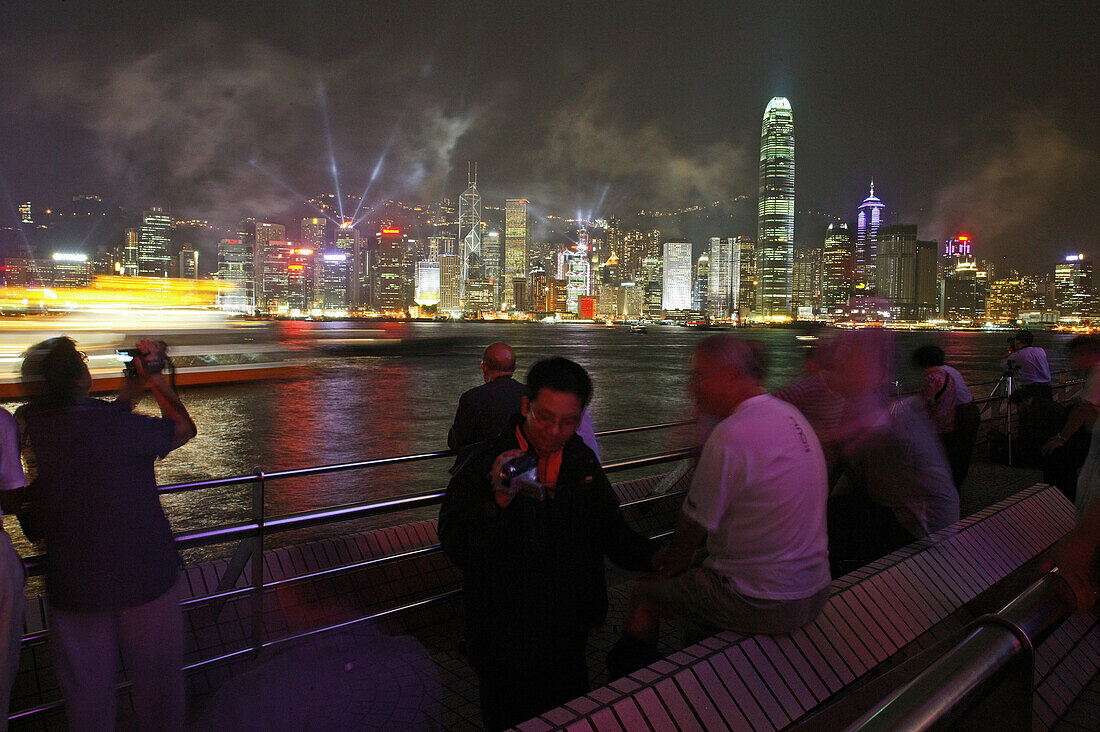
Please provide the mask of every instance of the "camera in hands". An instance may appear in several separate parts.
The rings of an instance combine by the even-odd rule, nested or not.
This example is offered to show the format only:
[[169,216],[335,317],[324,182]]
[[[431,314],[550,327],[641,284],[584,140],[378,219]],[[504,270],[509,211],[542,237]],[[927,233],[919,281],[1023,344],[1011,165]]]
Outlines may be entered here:
[[162,340],[156,343],[157,349],[148,353],[144,353],[138,348],[116,349],[116,359],[123,364],[124,373],[128,376],[133,376],[137,375],[136,361],[142,361],[146,375],[162,372],[168,361],[167,352],[167,345]]
[[537,477],[538,457],[535,452],[526,452],[501,465],[499,478],[502,487],[514,495],[523,495],[536,501],[543,501],[546,497],[546,490],[544,485],[539,482]]

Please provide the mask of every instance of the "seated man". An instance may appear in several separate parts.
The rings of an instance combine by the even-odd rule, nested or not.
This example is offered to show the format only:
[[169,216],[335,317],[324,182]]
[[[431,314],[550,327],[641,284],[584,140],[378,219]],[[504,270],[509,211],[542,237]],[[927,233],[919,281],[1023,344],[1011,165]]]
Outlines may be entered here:
[[[711,633],[721,628],[749,633],[788,633],[814,619],[826,602],[830,580],[827,551],[826,516],[827,487],[825,459],[815,433],[798,409],[763,390],[763,354],[760,346],[728,336],[714,336],[703,341],[694,352],[690,388],[700,410],[721,420],[705,443],[671,545],[664,555],[658,579],[638,581],[624,621],[624,636],[609,655],[609,671],[618,676],[652,659],[660,618],[676,616]],[[706,556],[699,565],[692,560],[705,540]]]
[[[627,569],[651,569],[655,545],[629,528],[620,512],[617,497],[591,449],[575,434],[591,392],[591,381],[582,367],[561,357],[536,363],[529,372],[521,416],[514,417],[507,429],[473,452],[449,483],[440,512],[439,535],[444,552],[462,569],[469,660],[478,676],[484,721],[489,730],[508,728],[585,693],[589,690],[585,651],[589,629],[603,624],[608,605],[604,561],[606,555]],[[538,461],[523,493],[502,478],[502,465],[527,453]]]

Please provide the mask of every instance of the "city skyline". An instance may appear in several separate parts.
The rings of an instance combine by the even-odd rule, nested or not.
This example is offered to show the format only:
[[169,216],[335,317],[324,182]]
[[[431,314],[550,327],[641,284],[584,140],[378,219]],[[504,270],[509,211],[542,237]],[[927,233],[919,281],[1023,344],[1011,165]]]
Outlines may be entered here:
[[[5,218],[24,200],[46,201],[90,191],[136,211],[152,204],[230,225],[232,213],[271,217],[312,191],[339,188],[369,209],[390,198],[431,202],[461,192],[466,160],[479,160],[485,200],[524,196],[538,214],[594,217],[643,208],[665,210],[755,194],[753,126],[766,99],[785,95],[799,111],[799,209],[848,218],[853,196],[873,177],[902,222],[913,222],[938,241],[966,229],[990,244],[989,255],[1025,259],[1030,252],[1081,251],[1097,256],[1094,165],[1098,124],[1081,100],[1095,97],[1097,80],[1078,71],[1088,35],[1070,3],[1038,11],[1022,3],[945,9],[882,7],[869,3],[806,3],[788,8],[678,4],[674,10],[631,4],[569,11],[486,2],[462,11],[458,5],[298,4],[256,13],[237,3],[150,4],[133,7],[78,3],[3,6],[1,52],[12,70],[1,83],[9,128],[0,156]],[[862,34],[861,17],[875,17],[882,34]]]

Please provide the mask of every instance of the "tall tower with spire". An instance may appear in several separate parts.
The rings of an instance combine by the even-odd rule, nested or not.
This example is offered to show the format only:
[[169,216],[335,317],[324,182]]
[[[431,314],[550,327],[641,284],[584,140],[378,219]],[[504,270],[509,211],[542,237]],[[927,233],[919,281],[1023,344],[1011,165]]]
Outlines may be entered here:
[[483,275],[481,244],[481,217],[482,209],[481,196],[477,189],[477,162],[468,164],[468,188],[459,198],[458,239],[461,250],[460,287],[460,298],[465,299],[467,282],[471,279],[480,279]]
[[856,294],[867,294],[875,286],[877,271],[877,254],[880,227],[886,207],[875,195],[874,184],[872,178],[868,197],[859,206],[857,218],[856,231],[854,275],[854,285]]
[[764,316],[789,316],[791,312],[793,273],[795,194],[794,182],[795,178],[793,119],[791,104],[786,98],[776,97],[769,102],[764,112],[761,137],[758,219],[758,312]]

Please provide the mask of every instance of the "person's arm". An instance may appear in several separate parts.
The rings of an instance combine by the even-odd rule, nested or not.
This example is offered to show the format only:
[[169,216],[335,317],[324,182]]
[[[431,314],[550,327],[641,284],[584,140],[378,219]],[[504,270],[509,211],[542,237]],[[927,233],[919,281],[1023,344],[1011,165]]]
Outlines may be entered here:
[[662,578],[669,578],[677,576],[690,567],[695,553],[703,543],[707,535],[707,530],[685,515],[681,514],[680,519],[672,539],[672,543],[654,557],[654,564],[660,564],[657,568]]
[[[146,373],[144,358],[135,358],[133,362],[140,383],[148,385],[160,408],[162,417],[173,424],[173,441],[170,449],[175,449],[183,445],[197,434],[197,429],[187,410],[167,381],[161,373]],[[163,349],[150,340],[138,341],[137,347],[144,356]],[[128,383],[120,393],[120,397],[134,386]]]
[[654,562],[654,558],[659,548],[659,543],[640,534],[628,524],[621,510],[618,499],[606,475],[599,466],[593,463],[595,482],[592,488],[600,493],[600,510],[604,512],[601,524],[602,536],[604,544],[604,554],[619,566],[629,570],[642,571],[652,571],[659,568]]
[[475,454],[449,482],[441,505],[438,526],[438,534],[443,551],[463,570],[482,569],[505,559],[508,553],[503,548],[519,541],[516,537],[520,531],[517,509],[511,505],[514,494],[499,489],[499,479],[491,482],[490,473],[498,472],[502,461],[521,451],[507,451],[496,457],[492,467],[488,465],[486,456]]
[[474,442],[472,432],[473,422],[469,400],[466,394],[460,396],[453,422],[448,434],[448,446],[451,450],[458,451]]
[[1091,423],[1095,423],[1097,415],[1100,410],[1097,406],[1085,401],[1081,401],[1074,407],[1062,428],[1044,444],[1041,451],[1044,456],[1049,454],[1059,447],[1063,445],[1084,425]]
[[0,426],[0,494],[0,509],[5,514],[13,515],[18,512],[24,502],[26,481],[20,458],[20,437],[16,419],[5,411],[0,417],[4,421]]

